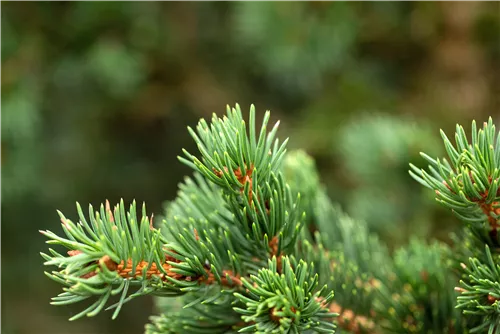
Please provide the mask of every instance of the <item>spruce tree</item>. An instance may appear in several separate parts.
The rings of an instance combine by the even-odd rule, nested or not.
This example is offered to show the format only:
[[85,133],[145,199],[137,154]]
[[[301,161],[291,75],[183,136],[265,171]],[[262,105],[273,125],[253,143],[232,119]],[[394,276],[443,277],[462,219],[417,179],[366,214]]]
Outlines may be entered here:
[[108,201],[95,210],[90,204],[87,215],[78,203],[76,222],[59,213],[63,232],[62,236],[49,231],[41,231],[48,239],[47,243],[63,246],[65,251],[50,249],[42,255],[46,265],[59,268],[45,274],[63,286],[63,292],[52,299],[52,305],[66,305],[84,301],[86,307],[69,320],[96,315],[103,310],[112,310],[115,319],[126,302],[140,296],[151,295],[156,296],[158,312],[144,328],[147,334],[184,333],[234,333],[238,332],[283,333],[500,333],[500,237],[498,233],[500,210],[500,140],[491,119],[479,131],[473,121],[470,143],[461,125],[456,128],[455,147],[442,131],[448,158],[434,158],[421,154],[430,163],[427,171],[412,165],[410,173],[418,182],[435,191],[437,201],[452,211],[465,225],[454,237],[452,246],[436,241],[429,243],[414,239],[406,246],[391,253],[364,222],[352,219],[330,200],[319,180],[314,161],[302,151],[286,152],[287,140],[280,142],[277,137],[278,123],[269,127],[270,113],[266,112],[258,130],[254,106],[250,108],[248,124],[238,105],[221,118],[214,114],[210,122],[201,119],[195,129],[188,128],[200,151],[196,155],[185,151],[179,160],[193,169],[193,174],[180,183],[177,198],[167,204],[163,216],[156,218],[134,202],[126,206],[123,201],[112,207]]

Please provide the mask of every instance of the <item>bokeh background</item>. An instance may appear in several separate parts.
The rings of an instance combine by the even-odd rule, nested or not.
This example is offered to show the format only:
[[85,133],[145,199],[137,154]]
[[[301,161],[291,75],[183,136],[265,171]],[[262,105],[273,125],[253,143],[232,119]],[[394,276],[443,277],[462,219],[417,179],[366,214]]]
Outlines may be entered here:
[[190,171],[175,159],[182,149],[196,150],[185,126],[194,126],[199,118],[225,112],[225,105],[238,102],[246,112],[253,102],[261,115],[270,108],[273,120],[281,120],[281,138],[291,136],[290,148],[301,148],[314,157],[330,194],[350,215],[364,220],[393,248],[405,243],[411,235],[446,240],[456,221],[433,202],[432,194],[425,191],[407,175],[408,162],[423,165],[419,150],[436,156],[442,154],[439,128],[451,134],[457,121],[469,129],[472,118],[481,122],[491,115],[500,124],[500,2],[388,2],[340,3],[314,1],[286,3],[262,2],[2,2],[1,22],[2,224],[2,334],[41,333],[141,333],[149,315],[155,311],[151,298],[141,298],[126,305],[117,321],[111,321],[109,313],[71,323],[66,320],[83,306],[50,307],[50,297],[59,293],[59,286],[45,277],[40,252],[46,248],[38,229],[60,230],[56,208],[75,218],[75,201],[97,205],[107,199],[146,202],[151,212],[161,213],[164,201],[174,199],[177,185]]

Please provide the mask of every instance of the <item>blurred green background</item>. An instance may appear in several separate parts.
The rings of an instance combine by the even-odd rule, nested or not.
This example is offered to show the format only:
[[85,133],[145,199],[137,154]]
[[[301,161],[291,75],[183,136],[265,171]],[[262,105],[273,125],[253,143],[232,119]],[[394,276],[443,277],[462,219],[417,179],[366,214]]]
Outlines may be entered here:
[[456,221],[433,201],[433,197],[407,175],[408,162],[424,165],[417,152],[424,150],[431,155],[442,155],[439,127],[451,134],[457,121],[469,129],[471,119],[484,120],[491,115],[500,123],[500,2],[389,2],[339,3],[313,1],[288,3],[258,2],[2,2],[1,24],[2,94],[2,162],[2,334],[41,333],[141,333],[149,315],[155,311],[151,298],[138,299],[126,305],[117,321],[111,321],[109,313],[71,323],[66,320],[84,305],[57,308],[49,305],[50,297],[59,293],[59,286],[44,276],[40,251],[46,249],[39,228],[61,232],[56,209],[62,210],[69,217],[76,218],[74,202],[97,205],[105,200],[146,201],[149,211],[161,213],[163,201],[174,199],[178,182],[190,171],[175,159],[183,148],[196,151],[185,127],[214,112],[223,114],[226,104],[240,103],[244,111],[253,102],[261,116],[269,108],[274,120],[281,120],[281,138],[291,136],[290,148],[302,148],[314,157],[329,194],[352,216],[363,219],[393,247],[406,243],[410,234],[445,239]]

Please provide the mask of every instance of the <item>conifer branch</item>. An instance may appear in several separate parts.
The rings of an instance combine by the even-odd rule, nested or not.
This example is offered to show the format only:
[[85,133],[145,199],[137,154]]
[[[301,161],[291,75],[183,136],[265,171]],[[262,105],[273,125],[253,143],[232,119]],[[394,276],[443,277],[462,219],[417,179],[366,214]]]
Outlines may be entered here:
[[[63,293],[53,299],[53,305],[65,305],[75,303],[95,296],[98,300],[88,308],[69,319],[74,320],[86,315],[93,316],[100,312],[112,296],[121,294],[119,301],[107,309],[115,308],[114,319],[124,303],[137,296],[151,294],[180,295],[184,287],[197,284],[195,278],[200,274],[169,255],[164,237],[152,225],[152,221],[146,214],[145,205],[142,209],[142,217],[137,219],[135,201],[130,207],[129,212],[125,211],[123,200],[112,212],[108,203],[101,205],[99,213],[89,206],[89,223],[85,217],[79,203],[77,209],[80,221],[76,224],[59,212],[66,239],[48,231],[40,232],[50,239],[46,243],[66,246],[68,256],[64,256],[53,249],[49,249],[50,255],[41,252],[42,257],[46,260],[45,265],[54,265],[63,269],[45,274],[65,287]],[[141,286],[135,293],[127,294],[130,286]]]
[[454,257],[455,261],[461,261],[460,267],[462,280],[456,290],[460,294],[457,299],[457,307],[463,310],[469,328],[474,332],[500,333],[500,313],[496,300],[498,293],[494,287],[500,282],[497,265],[500,259],[500,237],[498,233],[500,217],[500,138],[496,130],[491,118],[483,124],[483,128],[478,130],[475,121],[472,122],[471,141],[469,142],[462,126],[456,125],[455,147],[442,130],[441,133],[449,159],[434,159],[422,152],[422,156],[429,162],[429,172],[411,165],[410,174],[419,182],[435,191],[437,201],[453,211],[457,217],[466,223],[466,231],[459,237],[455,237],[457,251]]
[[428,172],[411,165],[410,174],[419,182],[435,191],[437,200],[451,210],[467,224],[463,232],[455,236],[455,250],[437,241],[429,244],[415,240],[391,254],[365,223],[350,218],[331,202],[320,184],[314,161],[303,152],[295,151],[285,156],[287,139],[282,143],[276,138],[278,123],[268,132],[270,113],[266,112],[260,131],[255,127],[255,109],[251,106],[248,126],[237,105],[222,118],[214,115],[210,123],[201,119],[195,130],[188,128],[199,149],[199,156],[186,152],[178,159],[192,168],[195,173],[180,184],[176,199],[167,204],[159,227],[155,228],[144,206],[138,217],[135,201],[126,212],[123,200],[112,209],[107,201],[96,213],[90,205],[88,218],[77,203],[78,223],[73,222],[60,213],[64,238],[49,231],[42,231],[49,243],[67,248],[63,253],[52,249],[42,255],[46,265],[59,267],[46,275],[63,286],[63,292],[51,301],[56,305],[67,305],[93,298],[94,303],[70,319],[97,315],[102,309],[114,309],[113,319],[127,301],[139,296],[177,297],[177,303],[160,306],[160,315],[152,317],[145,329],[147,334],[186,333],[333,333],[336,328],[352,333],[449,333],[484,332],[500,334],[500,235],[500,140],[491,119],[479,131],[473,122],[471,144],[467,140],[463,128],[458,126],[454,146],[442,132],[449,161],[422,155],[430,164]]
[[253,323],[240,330],[240,332],[302,333],[308,330],[324,333],[333,333],[335,327],[331,320],[335,314],[331,312],[328,307],[333,297],[333,291],[323,298],[322,296],[327,287],[317,290],[318,282],[318,274],[314,275],[305,262],[301,261],[299,263],[287,257],[283,257],[281,269],[279,271],[276,257],[269,261],[269,269],[261,269],[256,277],[252,275],[250,279],[244,279],[243,283],[248,292],[244,295],[240,293],[235,293],[236,297],[245,304],[247,308],[234,308],[237,312],[242,314],[242,320]]
[[418,181],[425,186],[434,189],[436,193],[436,200],[452,210],[458,217],[469,225],[475,234],[485,239],[486,243],[499,245],[498,226],[500,210],[500,139],[490,118],[488,122],[483,124],[483,128],[478,130],[475,121],[472,124],[471,142],[469,142],[462,126],[457,125],[455,137],[456,149],[442,130],[441,133],[449,159],[433,159],[424,153],[420,153],[429,163],[429,172],[410,164],[410,174]]
[[[173,324],[174,331],[214,331],[247,330],[258,323],[250,317],[215,317],[213,322],[203,315],[222,307],[228,315],[236,311],[248,315],[250,306],[236,302],[232,294],[236,293],[239,298],[251,298],[253,292],[248,282],[253,282],[266,272],[262,268],[280,275],[282,282],[298,281],[304,290],[293,287],[293,302],[298,313],[281,313],[290,300],[267,315],[271,322],[276,315],[280,315],[279,328],[316,328],[330,332],[335,328],[330,320],[324,320],[332,294],[328,295],[320,305],[312,296],[318,297],[322,291],[313,291],[318,281],[305,273],[307,265],[301,262],[291,267],[287,255],[293,253],[305,219],[301,209],[299,193],[293,194],[281,171],[286,144],[275,139],[277,124],[267,134],[267,125],[270,114],[266,113],[259,135],[256,134],[254,108],[250,112],[250,120],[248,130],[238,105],[221,120],[214,115],[210,126],[201,119],[196,132],[189,130],[197,143],[202,156],[200,160],[187,152],[180,160],[195,169],[195,174],[181,185],[177,199],[168,205],[160,228],[155,230],[143,207],[142,218],[136,223],[135,202],[126,214],[122,202],[112,212],[106,203],[97,214],[90,208],[90,225],[78,207],[80,222],[75,224],[61,215],[67,240],[47,231],[43,233],[50,239],[48,243],[58,243],[70,249],[67,258],[52,250],[50,255],[42,254],[48,265],[57,265],[63,268],[60,272],[53,272],[50,277],[69,287],[66,292],[55,298],[56,303],[72,303],[94,296],[98,299],[92,307],[81,312],[75,319],[84,315],[93,316],[103,309],[111,295],[122,292],[119,302],[107,308],[116,308],[113,318],[125,302],[139,295],[184,296],[186,312],[176,312],[153,318],[146,330],[153,333],[166,332],[165,323]],[[303,308],[304,300],[294,294],[301,292],[309,302],[309,308]],[[137,292],[127,295],[128,288],[133,285],[142,286]],[[297,269],[300,277],[293,278]]]

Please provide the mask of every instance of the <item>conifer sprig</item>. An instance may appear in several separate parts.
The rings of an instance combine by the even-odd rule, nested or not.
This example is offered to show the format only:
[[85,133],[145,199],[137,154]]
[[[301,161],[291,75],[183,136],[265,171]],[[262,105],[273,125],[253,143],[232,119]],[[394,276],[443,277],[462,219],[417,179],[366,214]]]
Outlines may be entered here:
[[469,141],[462,126],[456,125],[455,147],[442,130],[441,133],[449,159],[434,159],[422,152],[422,156],[429,162],[429,172],[411,165],[410,174],[423,185],[435,191],[437,201],[453,211],[457,217],[466,223],[466,230],[454,238],[456,250],[453,259],[460,262],[461,277],[460,286],[455,289],[461,294],[457,297],[457,307],[462,309],[472,333],[500,333],[500,310],[498,302],[500,278],[499,269],[500,236],[498,232],[500,228],[500,138],[490,117],[481,129],[477,130],[476,121],[472,122],[471,140]]
[[327,286],[317,290],[318,282],[318,275],[314,273],[314,269],[309,267],[304,261],[296,261],[287,257],[283,257],[281,263],[281,269],[276,257],[269,261],[269,267],[259,270],[258,274],[247,279],[243,279],[243,283],[247,290],[247,294],[235,293],[236,297],[245,304],[245,308],[235,308],[236,311],[242,314],[242,319],[251,324],[240,330],[240,332],[277,333],[304,333],[308,331],[313,331],[321,333],[333,333],[335,328],[332,319],[335,314],[329,311],[328,306],[333,298],[333,291],[324,296]]
[[[114,318],[125,302],[139,295],[181,296],[185,311],[168,312],[152,319],[146,330],[151,333],[190,332],[225,332],[249,330],[256,323],[248,317],[243,318],[235,312],[254,312],[238,298],[251,298],[253,287],[248,286],[249,281],[264,275],[263,269],[281,274],[278,283],[287,285],[286,291],[281,291],[277,285],[269,286],[270,292],[280,296],[287,293],[276,312],[281,314],[291,301],[298,313],[283,315],[283,319],[275,329],[291,328],[296,331],[313,329],[332,331],[334,327],[328,307],[332,294],[319,300],[321,291],[315,291],[318,278],[307,274],[307,264],[302,262],[290,264],[287,255],[294,252],[305,220],[299,192],[292,192],[283,175],[281,166],[286,150],[286,141],[280,145],[276,137],[277,125],[267,134],[267,125],[270,115],[266,112],[259,136],[255,129],[255,110],[251,108],[248,130],[239,109],[236,105],[222,120],[214,116],[210,126],[202,119],[197,127],[198,133],[190,131],[198,145],[202,159],[184,152],[190,160],[179,158],[196,170],[194,176],[181,184],[177,199],[167,206],[167,212],[160,229],[156,229],[143,208],[142,217],[137,220],[135,202],[126,214],[123,201],[112,212],[107,203],[97,214],[90,208],[90,225],[78,206],[80,222],[74,223],[62,216],[63,230],[68,238],[62,238],[49,231],[42,232],[49,238],[48,242],[62,245],[69,249],[67,257],[50,249],[51,255],[43,254],[47,265],[56,265],[63,269],[47,275],[66,286],[65,292],[53,300],[58,304],[69,304],[96,296],[97,302],[71,319],[95,315],[104,308],[112,296],[121,293],[119,301],[107,309],[116,307]],[[138,291],[128,295],[129,286],[141,286]],[[213,312],[223,312],[218,316],[208,317]]]
[[[224,257],[216,258],[216,244],[211,243],[208,247],[201,242],[197,233],[184,228],[182,233],[173,234],[174,242],[168,241],[159,230],[153,227],[151,218],[146,215],[145,205],[142,210],[142,218],[137,219],[135,202],[130,206],[130,210],[125,212],[123,201],[111,212],[108,203],[101,205],[100,212],[94,212],[92,206],[89,207],[89,224],[78,204],[79,222],[75,223],[65,217],[60,212],[63,230],[67,238],[60,237],[49,231],[40,231],[50,239],[46,243],[62,245],[69,250],[65,256],[50,248],[50,255],[41,253],[46,265],[54,265],[63,269],[45,274],[64,286],[64,292],[53,298],[53,305],[69,305],[95,296],[98,300],[89,307],[70,319],[75,320],[85,315],[94,316],[104,309],[112,296],[120,295],[119,301],[106,309],[116,308],[112,318],[116,318],[123,304],[133,298],[148,294],[163,296],[179,296],[187,292],[206,290],[209,285],[218,284],[229,291],[242,285],[237,272],[238,267],[230,258],[224,263]],[[216,234],[202,229],[200,238],[216,240]],[[138,290],[130,294],[129,288],[139,286]],[[233,265],[229,270],[226,264]],[[224,240],[218,233],[217,238]]]
[[[80,222],[74,223],[59,212],[65,237],[61,237],[49,231],[41,231],[48,239],[47,244],[62,245],[68,249],[67,257],[50,248],[50,255],[41,252],[42,257],[46,260],[45,265],[54,265],[62,269],[45,274],[65,287],[63,293],[53,298],[52,305],[65,305],[75,303],[96,296],[98,301],[69,320],[75,320],[85,315],[94,316],[104,308],[112,296],[120,295],[119,301],[108,308],[116,308],[113,318],[117,316],[120,309],[125,302],[137,296],[154,293],[165,295],[180,295],[184,286],[197,284],[193,281],[189,282],[188,277],[196,277],[197,272],[169,256],[166,251],[164,238],[159,231],[153,228],[151,219],[147,216],[145,206],[142,209],[142,216],[137,219],[136,204],[132,203],[127,213],[122,200],[112,213],[108,203],[101,205],[100,210],[95,212],[90,204],[89,209],[89,219],[86,218],[79,204],[76,205]],[[137,291],[130,294],[128,289],[134,286],[140,286]]]
[[104,309],[114,309],[113,318],[117,316],[124,303],[135,297],[150,294],[162,297],[177,297],[176,303],[160,307],[160,312],[146,327],[146,334],[189,333],[333,333],[336,328],[352,333],[419,332],[479,333],[500,334],[500,238],[498,234],[500,213],[500,140],[490,119],[479,131],[473,122],[471,142],[467,141],[463,128],[457,125],[456,146],[442,133],[449,159],[434,159],[422,153],[430,164],[428,172],[411,165],[410,174],[418,181],[436,192],[437,199],[466,223],[465,231],[454,238],[459,250],[452,251],[442,243],[425,244],[416,240],[396,251],[393,257],[365,223],[351,219],[332,204],[321,185],[312,159],[302,152],[296,152],[286,157],[286,143],[276,139],[277,124],[268,132],[269,113],[265,114],[259,134],[255,126],[255,109],[251,107],[248,128],[237,105],[222,118],[213,115],[211,123],[201,120],[195,130],[189,129],[200,151],[200,158],[185,151],[186,158],[178,158],[195,170],[180,186],[177,198],[168,204],[160,228],[155,228],[144,207],[139,215],[134,201],[127,212],[122,200],[112,211],[107,202],[96,213],[90,205],[88,217],[77,207],[79,221],[75,224],[60,213],[64,237],[43,230],[48,243],[66,247],[66,255],[50,248],[48,254],[42,253],[46,265],[58,266],[58,270],[46,274],[63,286],[63,293],[53,299],[53,304],[66,305],[94,298],[94,303],[70,319],[95,315]]
[[183,149],[183,151],[187,159],[179,156],[179,160],[196,170],[216,184],[227,189],[239,190],[248,183],[251,187],[252,175],[257,171],[261,180],[266,180],[271,173],[276,173],[280,166],[286,150],[287,139],[280,145],[279,140],[275,138],[279,125],[278,121],[268,134],[267,130],[271,112],[266,111],[258,136],[255,124],[255,109],[253,104],[250,109],[249,124],[248,130],[238,104],[235,108],[227,107],[227,115],[221,119],[214,113],[210,126],[203,118],[198,124],[195,131],[188,126],[188,130],[195,141],[202,156],[201,160]]
[[488,260],[484,263],[476,258],[471,258],[468,265],[461,263],[467,277],[460,281],[460,287],[455,288],[461,295],[457,297],[457,307],[463,310],[464,314],[482,319],[480,323],[473,329],[472,333],[479,333],[486,332],[489,334],[496,333],[500,333],[500,257],[498,253],[492,254],[490,249],[486,244],[485,253]]
[[[299,194],[293,195],[283,176],[281,168],[286,151],[286,139],[281,145],[276,137],[279,121],[268,134],[267,129],[270,113],[266,112],[259,134],[257,135],[255,120],[255,108],[251,105],[248,128],[238,104],[234,109],[227,107],[227,115],[221,119],[214,115],[210,125],[202,119],[196,127],[197,131],[189,130],[198,146],[202,157],[200,159],[184,150],[188,159],[179,157],[180,161],[191,167],[217,188],[203,180],[203,191],[215,192],[214,197],[225,205],[215,204],[219,209],[217,215],[224,213],[220,223],[229,236],[230,244],[241,249],[242,261],[257,257],[266,261],[270,256],[290,253],[293,249],[305,221],[305,215],[301,210]],[[200,203],[192,199],[200,196],[195,194],[197,188],[182,187],[191,194],[189,199],[185,194],[179,194],[184,204],[189,209],[180,209],[184,212],[175,216],[181,219],[190,220],[194,217],[186,215],[187,211],[200,212]],[[239,252],[234,248],[233,255]],[[174,202],[174,207],[181,207]],[[207,202],[204,198],[201,202]]]
[[410,164],[411,168],[410,173],[415,179],[425,186],[435,190],[437,201],[449,208],[479,236],[489,243],[499,244],[500,240],[497,231],[499,227],[498,223],[500,212],[500,139],[496,132],[495,126],[490,118],[488,122],[484,124],[482,129],[477,130],[476,122],[472,121],[472,132],[470,143],[462,126],[457,124],[455,138],[456,148],[441,129],[441,133],[449,159],[434,159],[424,153],[420,153],[429,163],[429,172]]

